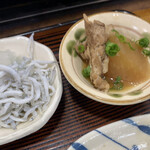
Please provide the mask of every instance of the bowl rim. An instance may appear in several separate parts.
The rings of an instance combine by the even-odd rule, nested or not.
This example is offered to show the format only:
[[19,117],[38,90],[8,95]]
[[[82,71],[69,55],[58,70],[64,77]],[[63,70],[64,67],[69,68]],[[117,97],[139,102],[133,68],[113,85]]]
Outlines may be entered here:
[[[131,99],[129,100],[125,99],[121,101],[119,101],[119,98],[113,99],[103,98],[99,96],[93,94],[88,91],[85,90],[81,87],[75,82],[74,83],[74,79],[73,81],[71,77],[67,72],[66,67],[64,65],[62,55],[63,50],[62,48],[64,44],[64,42],[66,38],[72,29],[81,22],[83,21],[83,18],[79,20],[70,27],[64,36],[61,42],[59,49],[59,60],[62,71],[66,78],[72,86],[82,94],[89,98],[93,99],[93,100],[107,104],[116,105],[128,105],[137,104],[145,101],[149,99],[150,97],[150,93],[143,97]],[[135,14],[130,14],[126,12],[114,11],[108,11],[104,12],[101,12],[95,13],[91,15],[88,15],[88,18],[90,18],[97,15],[106,14],[114,14],[127,15],[131,17],[133,17],[137,19],[138,19],[138,20],[150,25],[148,22],[139,17],[134,15]],[[100,91],[99,91],[99,92],[103,93]]]

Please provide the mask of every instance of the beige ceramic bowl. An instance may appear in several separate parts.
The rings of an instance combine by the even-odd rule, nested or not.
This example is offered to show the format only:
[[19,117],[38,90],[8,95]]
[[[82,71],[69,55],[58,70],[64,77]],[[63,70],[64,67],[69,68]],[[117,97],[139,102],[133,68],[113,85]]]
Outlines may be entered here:
[[[60,71],[58,64],[56,64],[56,77],[54,82],[54,86],[56,89],[55,93],[51,99],[48,105],[48,107],[44,112],[39,114],[33,121],[29,121],[19,124],[15,130],[12,129],[0,128],[0,145],[2,145],[21,138],[33,133],[43,127],[48,121],[54,113],[60,101],[62,94],[62,83]],[[27,56],[28,58],[28,54],[27,51],[29,39],[27,37],[19,36],[14,36],[16,37],[3,38],[5,39],[0,39],[0,51],[10,50],[15,53],[16,56]],[[47,61],[52,60],[56,61],[56,59],[53,53],[49,48],[44,45],[37,42],[35,42],[34,45],[35,46],[34,53],[34,59],[39,60],[43,60]]]
[[[150,97],[150,82],[149,80],[127,91],[116,93],[109,94],[107,93],[101,92],[93,87],[82,75],[81,73],[82,71],[82,67],[83,63],[79,56],[75,57],[69,54],[66,47],[68,42],[75,39],[74,35],[76,30],[79,28],[84,28],[84,23],[83,19],[76,23],[68,30],[63,39],[60,46],[59,58],[61,67],[64,74],[67,79],[73,87],[86,96],[90,98],[99,102],[108,103],[106,104],[122,105],[126,105],[139,103],[148,100]],[[97,20],[99,20],[107,25],[112,24],[117,26],[118,28],[125,36],[134,38],[135,39],[139,39],[141,34],[145,33],[146,32],[150,33],[150,24],[143,20],[133,15],[127,14],[128,13],[112,12],[107,12],[105,13],[94,14],[94,15],[88,17],[90,21]]]

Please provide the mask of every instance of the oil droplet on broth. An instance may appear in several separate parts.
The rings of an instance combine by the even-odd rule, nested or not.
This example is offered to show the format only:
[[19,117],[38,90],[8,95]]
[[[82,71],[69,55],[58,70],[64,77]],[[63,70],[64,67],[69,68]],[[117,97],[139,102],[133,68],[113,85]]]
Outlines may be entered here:
[[134,42],[133,42],[128,39],[126,40],[129,41],[130,41],[131,45],[136,49],[132,51],[128,44],[122,43],[119,41],[117,37],[113,34],[111,34],[109,38],[110,41],[116,43],[117,43],[120,48],[120,50],[117,54],[116,56],[110,56],[109,58],[109,62],[108,71],[105,75],[106,79],[112,87],[114,81],[117,76],[120,76],[123,82],[124,86],[124,90],[128,89],[141,83],[149,79],[150,75],[150,65],[148,61],[147,57],[142,54],[142,49],[139,45]]

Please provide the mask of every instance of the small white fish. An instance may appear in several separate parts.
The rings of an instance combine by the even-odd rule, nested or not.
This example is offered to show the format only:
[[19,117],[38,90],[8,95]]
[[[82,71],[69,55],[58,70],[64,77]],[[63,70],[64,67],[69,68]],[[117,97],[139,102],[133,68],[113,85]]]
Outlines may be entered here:
[[28,51],[30,52],[30,58],[25,57],[21,58],[21,61],[17,62],[18,61],[14,61],[14,63],[9,66],[5,65],[0,65],[0,128],[11,128],[16,129],[18,124],[28,121],[33,120],[38,114],[40,112],[45,110],[52,97],[55,92],[55,88],[53,84],[54,82],[56,73],[55,68],[55,61],[43,61],[33,60],[34,46],[34,40],[33,38],[34,34],[32,34],[29,41]]

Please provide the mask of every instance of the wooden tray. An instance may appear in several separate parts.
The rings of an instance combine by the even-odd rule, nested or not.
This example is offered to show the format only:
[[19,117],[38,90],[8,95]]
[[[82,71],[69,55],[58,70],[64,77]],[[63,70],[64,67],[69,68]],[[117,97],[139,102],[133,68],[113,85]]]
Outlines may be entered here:
[[[128,117],[140,115],[150,113],[150,101],[142,102],[144,103],[128,106],[115,106],[103,104],[90,99],[84,96],[72,87],[62,74],[63,86],[64,89],[61,101],[54,115],[44,127],[38,131],[26,137],[16,141],[0,146],[0,149],[3,150],[7,149],[9,150],[36,149],[40,150],[51,149],[55,149],[64,150],[68,148],[73,142],[86,133],[94,129],[98,128],[102,126]],[[51,48],[55,55],[58,61],[59,47],[61,41],[64,35],[69,28],[73,23],[67,23],[67,24],[53,28],[49,27],[49,28],[42,29],[35,32],[35,40]],[[137,12],[138,15],[142,16],[142,13],[144,19],[150,21],[149,16],[144,16],[145,12],[141,13]],[[26,36],[30,36],[27,33]]]

